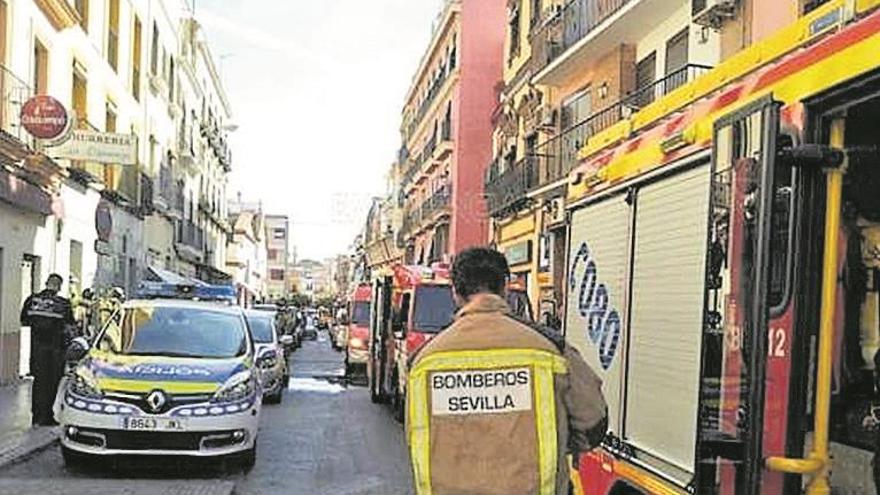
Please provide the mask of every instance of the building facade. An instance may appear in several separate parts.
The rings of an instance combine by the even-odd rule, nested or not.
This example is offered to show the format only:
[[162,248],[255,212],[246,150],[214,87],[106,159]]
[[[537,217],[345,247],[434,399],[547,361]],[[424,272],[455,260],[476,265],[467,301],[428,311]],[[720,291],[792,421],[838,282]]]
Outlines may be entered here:
[[572,0],[518,0],[509,2],[504,53],[504,82],[494,114],[493,155],[485,180],[487,203],[493,226],[488,240],[506,254],[514,276],[526,286],[536,314],[551,322],[558,313],[564,292],[566,234],[564,197],[567,177],[578,163],[578,152],[590,138],[648,104],[708,71],[719,59],[721,42],[716,31],[694,23],[692,0]]
[[284,215],[266,215],[265,220],[267,251],[267,270],[268,274],[266,285],[268,297],[273,300],[285,297],[288,293],[289,264],[290,252],[290,225],[288,217]]
[[492,130],[490,116],[495,104],[495,85],[502,75],[502,48],[504,37],[504,0],[449,0],[444,3],[430,42],[412,82],[403,110],[401,131],[403,143],[398,158],[400,170],[400,202],[403,208],[401,240],[407,262],[419,264],[448,259],[463,248],[485,242],[487,225],[482,188],[482,178],[489,156]]
[[[218,130],[228,124],[229,110],[223,91],[215,70],[203,38],[198,38],[188,3],[181,0],[124,1],[4,0],[0,2],[0,101],[0,159],[4,166],[0,179],[0,277],[0,382],[28,373],[29,329],[19,327],[17,315],[24,298],[42,285],[49,273],[60,273],[65,279],[63,294],[75,297],[86,287],[97,289],[99,295],[114,285],[133,293],[141,280],[157,276],[151,267],[209,278],[203,273],[189,273],[174,244],[184,215],[186,179],[178,164],[183,107],[202,113],[220,115]],[[132,164],[69,159],[60,141],[74,132],[118,133],[133,137],[137,144]],[[23,105],[31,96],[52,96],[67,112],[69,126],[57,141],[37,140],[29,134],[18,119]],[[222,201],[230,157],[221,131],[206,166],[195,171],[193,181]],[[200,245],[207,263],[224,270],[226,235],[215,228]],[[187,41],[195,39],[200,49],[193,58],[195,91],[182,91],[181,79],[185,74]],[[208,193],[193,196],[195,208]],[[224,207],[215,213],[226,223]],[[210,81],[207,91],[199,81]],[[212,142],[211,133],[201,139]]]
[[265,219],[261,206],[257,204],[248,204],[238,201],[229,203],[229,223],[232,227],[232,234],[226,250],[226,272],[230,274],[237,291],[239,304],[248,307],[256,302],[265,300],[267,293],[267,245]]

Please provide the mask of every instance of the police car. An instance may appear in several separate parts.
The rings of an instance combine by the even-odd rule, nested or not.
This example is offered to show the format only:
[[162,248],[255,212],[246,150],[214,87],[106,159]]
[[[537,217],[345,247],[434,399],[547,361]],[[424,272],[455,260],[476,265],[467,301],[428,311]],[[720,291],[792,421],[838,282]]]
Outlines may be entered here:
[[160,298],[140,299],[127,302],[108,321],[73,370],[60,394],[58,417],[61,428],[61,449],[66,464],[80,464],[86,460],[117,454],[158,456],[177,455],[200,457],[222,456],[247,470],[254,465],[262,393],[254,343],[241,309],[234,306],[190,300],[213,297],[219,293],[215,288],[206,286],[186,289],[182,295],[189,300]]

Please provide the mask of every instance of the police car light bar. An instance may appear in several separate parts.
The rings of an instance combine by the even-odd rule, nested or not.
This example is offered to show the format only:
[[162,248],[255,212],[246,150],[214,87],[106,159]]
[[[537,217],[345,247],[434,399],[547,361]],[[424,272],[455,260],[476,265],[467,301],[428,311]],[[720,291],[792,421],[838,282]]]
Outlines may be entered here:
[[141,282],[135,294],[136,298],[147,299],[184,299],[214,301],[225,301],[234,302],[236,299],[236,293],[234,287],[223,285],[210,285],[176,284],[164,282]]

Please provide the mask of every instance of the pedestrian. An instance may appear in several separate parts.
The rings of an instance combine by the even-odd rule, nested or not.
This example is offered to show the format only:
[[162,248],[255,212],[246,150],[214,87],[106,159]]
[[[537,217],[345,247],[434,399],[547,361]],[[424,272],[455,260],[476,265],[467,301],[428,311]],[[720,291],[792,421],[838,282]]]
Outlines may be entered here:
[[59,295],[63,280],[59,274],[52,274],[48,277],[44,291],[28,296],[23,306],[20,317],[21,325],[31,327],[31,351],[30,366],[33,377],[31,409],[32,413],[32,424],[37,425],[55,425],[52,410],[59,382],[64,372],[64,353],[69,337],[68,333],[75,323],[70,301]]
[[568,454],[574,457],[599,445],[607,430],[607,409],[598,378],[575,349],[566,345],[557,332],[522,322],[511,315],[504,293],[510,270],[503,255],[493,249],[471,248],[458,254],[451,272],[455,297],[461,307],[452,324],[422,348],[413,359],[407,389],[407,435],[414,472],[416,494],[543,495],[568,495],[570,486]]

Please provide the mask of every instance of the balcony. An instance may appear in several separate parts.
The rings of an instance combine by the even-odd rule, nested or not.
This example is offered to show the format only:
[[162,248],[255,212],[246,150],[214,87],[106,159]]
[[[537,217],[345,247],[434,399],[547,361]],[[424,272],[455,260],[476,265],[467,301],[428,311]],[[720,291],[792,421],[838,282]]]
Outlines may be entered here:
[[488,212],[493,216],[501,214],[507,211],[513,211],[528,201],[527,193],[538,185],[538,167],[539,157],[535,155],[528,155],[499,173],[497,161],[490,165],[485,184],[485,192]]
[[429,226],[442,218],[449,213],[449,209],[451,201],[451,192],[448,186],[441,188],[437,191],[428,199],[424,201],[420,209],[421,220],[427,226]]
[[656,25],[656,19],[670,18],[681,5],[681,0],[570,0],[561,7],[548,9],[532,37],[534,83],[553,86],[562,84],[578,71],[583,70],[614,47],[625,43],[636,44]]
[[449,77],[454,67],[450,66],[449,68],[441,67],[440,75],[430,84],[427,94],[409,123],[407,129],[407,136],[411,137],[415,132],[441,91]]
[[489,212],[494,215],[517,209],[525,203],[529,193],[559,185],[579,163],[579,152],[589,139],[636,111],[711,70],[709,66],[689,64],[663,78],[628,95],[621,100],[566,129],[556,136],[538,145],[535,150],[517,162],[510,165],[501,173],[497,162],[490,165],[485,184],[485,190]]
[[7,67],[0,65],[0,129],[15,138],[22,143],[33,149],[34,145],[34,139],[22,126],[20,120],[20,114],[22,106],[33,94],[31,87],[22,79],[17,76]]

